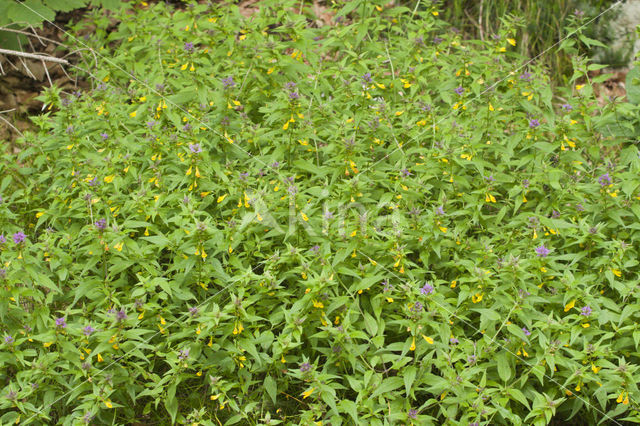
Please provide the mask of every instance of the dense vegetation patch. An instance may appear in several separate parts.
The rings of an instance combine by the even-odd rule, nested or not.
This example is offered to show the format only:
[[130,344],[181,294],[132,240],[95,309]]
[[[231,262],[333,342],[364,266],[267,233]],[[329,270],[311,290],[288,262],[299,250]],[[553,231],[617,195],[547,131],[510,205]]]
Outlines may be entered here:
[[[92,37],[70,40],[77,47],[93,47],[84,66],[96,82],[93,91],[68,96],[53,88],[41,96],[50,112],[33,120],[40,130],[25,137],[18,153],[4,156],[1,166],[0,362],[2,423],[130,424],[136,421],[218,424],[443,424],[546,424],[555,420],[638,420],[638,266],[640,158],[632,139],[638,107],[617,101],[598,107],[586,71],[595,67],[578,58],[570,85],[552,92],[547,74],[517,54],[510,20],[484,41],[464,40],[441,20],[436,6],[385,8],[383,1],[353,1],[338,11],[334,26],[321,26],[297,12],[300,2],[264,2],[252,18],[243,18],[236,8],[196,5],[177,12],[159,4],[121,15],[118,30],[107,34],[108,18],[96,13]],[[561,47],[573,50],[571,37]]]

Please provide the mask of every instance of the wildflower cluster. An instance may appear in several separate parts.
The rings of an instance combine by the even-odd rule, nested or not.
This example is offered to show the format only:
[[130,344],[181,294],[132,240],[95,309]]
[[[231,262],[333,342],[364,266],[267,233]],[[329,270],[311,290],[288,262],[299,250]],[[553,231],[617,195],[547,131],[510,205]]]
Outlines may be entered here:
[[224,424],[322,424],[367,423],[546,424],[552,419],[596,424],[606,416],[638,422],[638,338],[635,323],[640,205],[640,157],[617,119],[632,119],[635,106],[619,102],[598,106],[578,59],[575,85],[553,88],[544,70],[532,63],[522,69],[513,21],[507,18],[498,33],[472,42],[443,22],[436,2],[422,2],[415,11],[381,1],[336,3],[332,25],[315,27],[312,12],[298,2],[266,0],[249,20],[235,6],[197,3],[178,11],[161,2],[117,15],[121,23],[113,30],[111,16],[94,15],[88,45],[97,54],[91,89],[72,102],[63,102],[69,95],[54,86],[39,97],[51,109],[19,143],[19,153],[4,156],[0,211],[0,356],[5,364],[0,402],[3,423],[130,424],[138,422]]

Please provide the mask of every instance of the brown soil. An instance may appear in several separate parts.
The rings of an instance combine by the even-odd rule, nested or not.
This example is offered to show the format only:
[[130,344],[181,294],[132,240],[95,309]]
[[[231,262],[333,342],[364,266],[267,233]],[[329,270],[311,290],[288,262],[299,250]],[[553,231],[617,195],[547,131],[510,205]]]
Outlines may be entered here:
[[[41,93],[44,88],[49,87],[53,84],[69,94],[75,91],[88,88],[89,84],[84,80],[75,77],[68,67],[61,64],[18,57],[10,55],[0,55],[0,140],[14,141],[21,133],[32,125],[27,116],[41,113],[43,104],[34,98]],[[54,21],[55,25],[45,22],[42,29],[29,28],[21,30],[30,35],[25,35],[26,42],[23,46],[23,52],[63,58],[72,63],[78,58],[61,45],[65,38],[64,31],[70,21],[78,21],[85,13],[87,9],[80,9],[69,13],[59,13]]]

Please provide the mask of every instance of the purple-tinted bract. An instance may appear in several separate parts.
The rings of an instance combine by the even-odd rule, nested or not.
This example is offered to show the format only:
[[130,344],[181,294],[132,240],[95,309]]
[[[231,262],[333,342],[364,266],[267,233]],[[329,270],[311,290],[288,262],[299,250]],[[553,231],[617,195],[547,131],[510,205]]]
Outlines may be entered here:
[[610,185],[612,182],[612,180],[608,172],[599,177],[598,180],[599,184],[604,187]]
[[13,235],[13,240],[15,244],[19,244],[23,242],[26,238],[26,235],[21,231],[19,231]]
[[428,295],[432,293],[433,293],[434,289],[433,285],[432,287],[428,282],[420,289],[420,293],[423,295]]
[[535,248],[535,251],[539,257],[546,257],[550,252],[550,250],[543,245],[545,244],[541,244],[541,245]]

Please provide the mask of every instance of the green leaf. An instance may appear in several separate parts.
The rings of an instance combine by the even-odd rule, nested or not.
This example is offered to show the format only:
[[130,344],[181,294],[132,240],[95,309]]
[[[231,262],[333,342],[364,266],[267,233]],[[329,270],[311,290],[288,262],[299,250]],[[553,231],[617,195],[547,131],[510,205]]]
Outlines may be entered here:
[[46,6],[55,11],[64,12],[68,12],[76,9],[85,7],[87,2],[86,0],[47,0],[44,2]]
[[354,422],[354,424],[359,424],[357,407],[356,403],[348,399],[342,399],[338,405],[341,409],[342,412],[350,415]]
[[375,389],[370,398],[374,398],[380,395],[384,395],[388,398],[392,398],[392,395],[386,395],[386,394],[403,386],[404,382],[403,378],[397,377],[391,377],[383,380],[381,384]]
[[267,375],[265,378],[264,382],[264,386],[274,405],[276,404],[277,392],[277,385],[276,381],[271,375]]
[[512,369],[509,362],[508,358],[508,354],[506,352],[502,352],[496,356],[497,365],[498,373],[500,377],[505,383],[509,381],[512,375]]
[[114,11],[119,10],[128,6],[129,1],[116,0],[92,0],[92,4],[95,6],[104,8],[105,9]]
[[507,390],[507,391],[511,397],[521,403],[530,410],[530,407],[526,397],[524,395],[519,389],[512,387]]
[[637,65],[627,72],[625,88],[628,101],[636,105],[640,104],[640,67]]
[[26,0],[23,2],[14,2],[13,7],[8,9],[8,16],[11,21],[18,23],[26,23],[41,28],[43,21],[51,21],[55,19],[55,12],[38,0]]
[[405,368],[403,376],[405,387],[405,389],[407,397],[409,397],[411,388],[415,380],[417,372],[417,370],[415,366],[410,366],[406,368]]
[[175,397],[177,382],[173,382],[168,388],[167,391],[167,395],[165,401],[165,407],[170,415],[173,423],[174,423],[177,415],[178,407],[178,401]]
[[366,312],[364,312],[364,322],[368,333],[373,337],[375,337],[377,333],[378,329],[378,325],[376,320],[373,316]]

